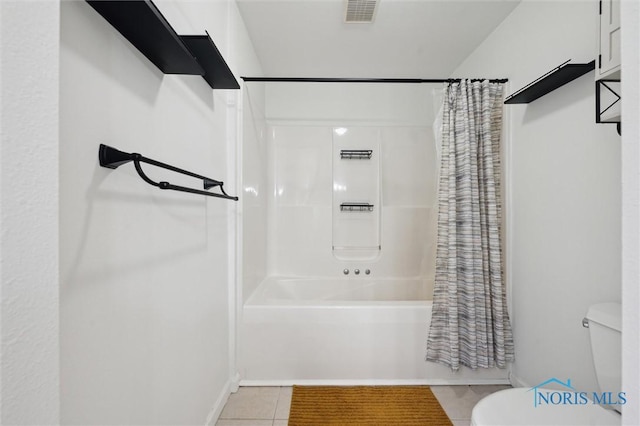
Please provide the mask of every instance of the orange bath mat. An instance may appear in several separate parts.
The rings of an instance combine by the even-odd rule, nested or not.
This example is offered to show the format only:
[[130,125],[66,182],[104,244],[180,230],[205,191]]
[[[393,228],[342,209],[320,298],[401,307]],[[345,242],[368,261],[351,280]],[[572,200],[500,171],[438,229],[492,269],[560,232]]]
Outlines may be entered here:
[[446,426],[453,425],[428,386],[294,386],[288,426],[315,425],[394,425]]

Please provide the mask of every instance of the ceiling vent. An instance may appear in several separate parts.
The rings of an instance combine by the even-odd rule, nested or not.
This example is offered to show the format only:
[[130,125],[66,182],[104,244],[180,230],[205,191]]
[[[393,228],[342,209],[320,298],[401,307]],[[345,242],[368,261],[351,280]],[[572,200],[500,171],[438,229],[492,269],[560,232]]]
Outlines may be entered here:
[[378,0],[346,0],[345,23],[371,23],[373,20],[377,6]]

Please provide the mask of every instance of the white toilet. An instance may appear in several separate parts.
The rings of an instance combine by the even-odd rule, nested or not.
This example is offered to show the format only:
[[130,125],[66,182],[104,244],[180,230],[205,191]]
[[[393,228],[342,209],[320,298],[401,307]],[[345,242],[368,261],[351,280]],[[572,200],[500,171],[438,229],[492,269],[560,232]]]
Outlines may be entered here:
[[[535,390],[528,388],[514,388],[497,392],[486,397],[477,403],[472,412],[471,426],[492,426],[551,425],[555,426],[570,425],[588,426],[593,425],[621,425],[620,413],[591,402],[592,395],[571,393],[567,393],[569,404],[560,403],[563,391],[541,388]],[[600,392],[611,392],[616,397],[621,389],[621,305],[617,303],[602,303],[590,307],[582,324],[589,329],[593,360]],[[547,400],[537,403],[535,391],[547,396]]]

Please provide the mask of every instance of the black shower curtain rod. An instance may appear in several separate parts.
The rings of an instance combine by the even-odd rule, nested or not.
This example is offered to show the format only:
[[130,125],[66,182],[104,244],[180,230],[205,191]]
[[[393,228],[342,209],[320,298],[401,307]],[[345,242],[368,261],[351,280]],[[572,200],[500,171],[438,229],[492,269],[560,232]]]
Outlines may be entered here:
[[[330,83],[451,83],[460,82],[464,79],[459,78],[439,79],[419,79],[397,78],[317,78],[295,77],[241,77],[243,81],[248,82],[307,82]],[[488,80],[494,83],[506,83],[509,79],[490,79],[474,78],[468,80],[475,81],[481,81]]]

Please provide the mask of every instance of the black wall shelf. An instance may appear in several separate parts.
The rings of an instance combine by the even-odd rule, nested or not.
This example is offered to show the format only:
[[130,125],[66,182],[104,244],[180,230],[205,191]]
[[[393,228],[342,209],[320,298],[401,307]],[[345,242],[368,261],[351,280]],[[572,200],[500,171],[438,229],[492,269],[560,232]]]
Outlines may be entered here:
[[201,75],[213,89],[240,89],[238,84],[223,58],[208,34],[201,36],[179,36],[167,21],[151,0],[85,0],[92,7],[143,54],[165,74],[174,74]]
[[211,87],[213,89],[240,89],[239,85],[221,54],[207,32],[206,35],[192,35],[180,36],[183,41],[194,55],[199,63],[204,67],[205,71],[203,77]]
[[562,86],[587,73],[595,69],[595,60],[588,63],[581,63],[571,64],[568,60],[521,89],[517,91],[505,99],[504,104],[516,104],[529,103]]
[[177,74],[204,75],[204,70],[198,63],[189,50],[153,3],[149,1],[140,0],[126,1],[88,0],[86,1],[145,56],[165,74]]

